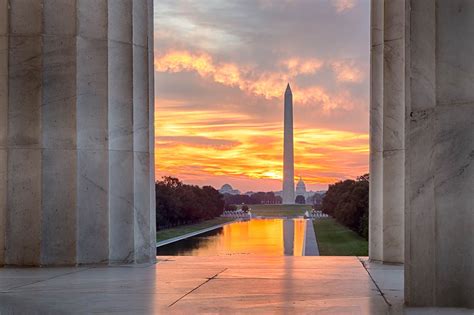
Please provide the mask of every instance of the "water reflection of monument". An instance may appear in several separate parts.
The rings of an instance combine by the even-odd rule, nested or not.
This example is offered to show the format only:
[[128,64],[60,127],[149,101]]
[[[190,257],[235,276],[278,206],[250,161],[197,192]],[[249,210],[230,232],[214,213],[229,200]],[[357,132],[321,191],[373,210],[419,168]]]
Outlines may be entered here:
[[300,256],[304,255],[304,239],[306,235],[306,220],[301,220],[285,219],[283,222],[283,241],[284,249],[283,251],[285,256]]
[[305,235],[306,220],[300,219],[251,219],[253,220],[230,223],[219,229],[215,230],[173,243],[159,247],[157,251],[158,255],[183,255],[204,256],[227,255],[264,255],[277,256],[286,255],[299,256],[303,255],[303,247]]
[[284,254],[286,256],[293,256],[294,250],[294,221],[292,220],[284,220],[283,224]]

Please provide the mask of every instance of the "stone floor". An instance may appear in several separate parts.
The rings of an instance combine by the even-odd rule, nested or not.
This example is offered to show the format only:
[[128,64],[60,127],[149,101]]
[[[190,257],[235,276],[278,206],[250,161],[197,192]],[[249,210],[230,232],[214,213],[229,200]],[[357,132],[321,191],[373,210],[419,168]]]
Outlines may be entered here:
[[[106,267],[62,268],[0,268],[0,314],[113,313],[136,314],[149,313],[172,314],[195,314],[199,313],[226,314],[310,314],[401,314],[403,271],[401,267],[372,264],[356,257],[299,257],[289,256],[259,257],[251,256],[197,257],[184,256],[180,257],[159,257],[157,265],[145,265]],[[414,310],[408,312],[415,314],[435,314],[434,310]]]

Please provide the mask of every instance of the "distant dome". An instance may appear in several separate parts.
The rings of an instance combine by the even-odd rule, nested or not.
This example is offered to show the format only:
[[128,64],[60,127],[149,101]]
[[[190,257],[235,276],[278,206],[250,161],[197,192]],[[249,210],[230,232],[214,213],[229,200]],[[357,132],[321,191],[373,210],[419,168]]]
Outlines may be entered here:
[[300,189],[301,190],[306,191],[306,187],[304,182],[301,177],[300,178],[296,186],[296,189]]
[[228,184],[224,184],[221,188],[221,190],[233,190],[232,186]]
[[240,191],[235,189],[230,185],[228,184],[224,184],[219,191],[220,193],[224,194],[239,195],[240,193]]

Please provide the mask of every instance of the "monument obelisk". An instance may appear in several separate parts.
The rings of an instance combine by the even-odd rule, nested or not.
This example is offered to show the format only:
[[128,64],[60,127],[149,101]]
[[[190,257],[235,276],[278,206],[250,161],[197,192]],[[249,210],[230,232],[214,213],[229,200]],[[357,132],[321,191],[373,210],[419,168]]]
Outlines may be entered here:
[[288,82],[284,97],[284,145],[283,168],[283,185],[282,198],[283,204],[295,204],[294,177],[294,160],[293,137],[293,108],[292,91]]

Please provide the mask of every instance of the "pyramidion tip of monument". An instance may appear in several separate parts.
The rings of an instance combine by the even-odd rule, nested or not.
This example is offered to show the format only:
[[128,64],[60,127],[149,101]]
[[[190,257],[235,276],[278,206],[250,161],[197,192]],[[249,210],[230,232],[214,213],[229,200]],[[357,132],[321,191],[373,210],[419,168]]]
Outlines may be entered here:
[[289,83],[287,83],[286,92],[291,92],[291,88]]

